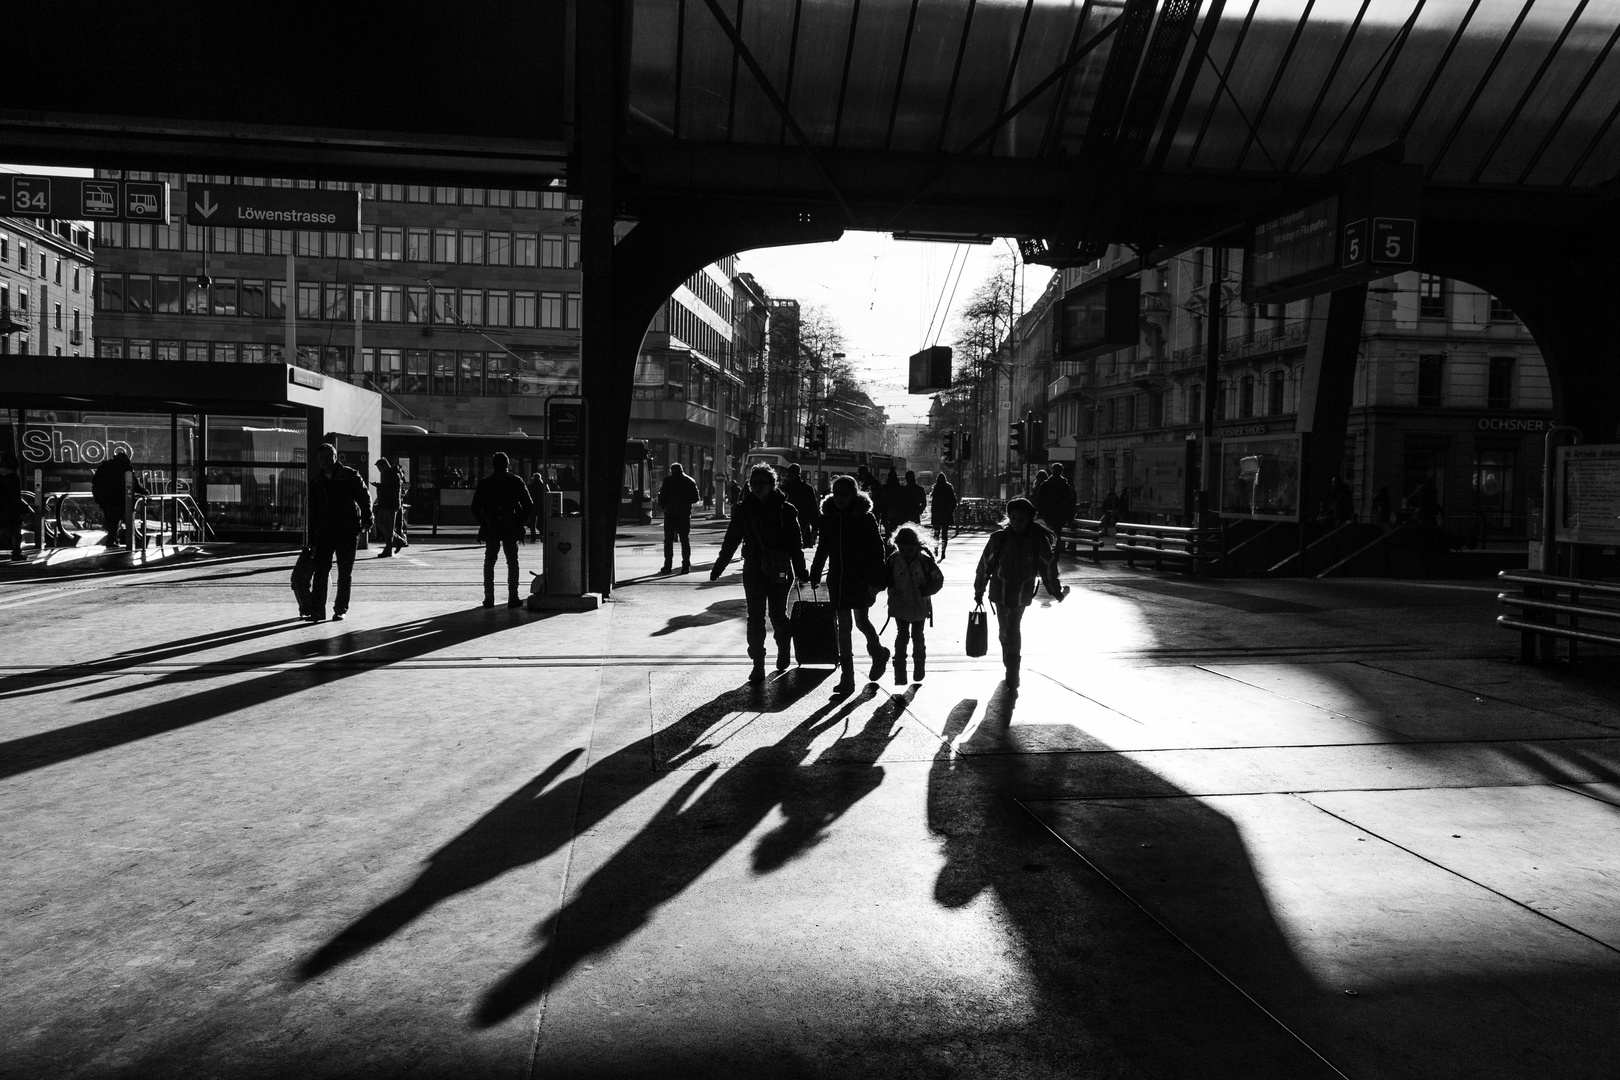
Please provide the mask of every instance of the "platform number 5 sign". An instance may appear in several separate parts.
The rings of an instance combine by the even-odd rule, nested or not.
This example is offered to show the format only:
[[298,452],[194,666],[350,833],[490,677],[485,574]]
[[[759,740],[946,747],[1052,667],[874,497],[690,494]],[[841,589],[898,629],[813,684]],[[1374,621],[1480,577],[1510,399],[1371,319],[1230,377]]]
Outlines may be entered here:
[[1416,221],[1410,218],[1385,218],[1379,217],[1372,220],[1372,243],[1371,260],[1376,263],[1391,265],[1412,265],[1415,259]]

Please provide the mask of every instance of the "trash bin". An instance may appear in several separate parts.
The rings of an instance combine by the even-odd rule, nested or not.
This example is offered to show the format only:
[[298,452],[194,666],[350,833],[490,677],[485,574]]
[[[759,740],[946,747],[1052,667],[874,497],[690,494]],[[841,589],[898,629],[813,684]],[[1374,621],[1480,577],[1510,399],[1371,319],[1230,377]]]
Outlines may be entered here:
[[579,515],[567,516],[547,514],[544,555],[545,593],[549,595],[580,596],[584,591],[584,517]]

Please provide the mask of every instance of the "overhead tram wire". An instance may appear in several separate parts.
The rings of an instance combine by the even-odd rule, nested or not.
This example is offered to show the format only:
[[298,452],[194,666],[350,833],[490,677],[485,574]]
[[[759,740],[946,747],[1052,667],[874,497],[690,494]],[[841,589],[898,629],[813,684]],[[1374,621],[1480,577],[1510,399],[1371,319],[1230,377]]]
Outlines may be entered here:
[[[956,275],[956,280],[951,289],[950,297],[946,302],[945,308],[947,319],[962,277],[966,267],[966,258],[964,257]],[[937,345],[939,336],[944,332],[945,321],[941,320],[937,331],[934,336],[933,344]]]
[[957,244],[953,247],[950,261],[945,274],[941,279],[939,293],[933,313],[919,343],[920,348],[927,348],[930,344],[929,337],[933,335],[935,326],[940,316],[940,310],[945,294],[945,287],[956,267],[957,258],[965,250],[963,244]]

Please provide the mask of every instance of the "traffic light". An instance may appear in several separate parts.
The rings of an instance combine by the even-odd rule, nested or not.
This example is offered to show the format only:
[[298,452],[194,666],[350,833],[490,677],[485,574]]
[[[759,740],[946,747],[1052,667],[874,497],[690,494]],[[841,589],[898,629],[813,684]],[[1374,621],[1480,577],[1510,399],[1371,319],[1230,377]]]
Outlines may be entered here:
[[943,461],[949,463],[955,461],[955,442],[956,436],[955,432],[946,432],[943,437]]
[[1025,451],[1025,439],[1026,422],[1021,420],[1010,424],[1009,429],[1009,446],[1011,454],[1022,455]]
[[825,453],[828,448],[828,426],[824,423],[816,424],[816,451],[820,453]]
[[958,460],[963,461],[971,460],[972,454],[972,433],[964,432],[960,434],[960,439],[958,453]]

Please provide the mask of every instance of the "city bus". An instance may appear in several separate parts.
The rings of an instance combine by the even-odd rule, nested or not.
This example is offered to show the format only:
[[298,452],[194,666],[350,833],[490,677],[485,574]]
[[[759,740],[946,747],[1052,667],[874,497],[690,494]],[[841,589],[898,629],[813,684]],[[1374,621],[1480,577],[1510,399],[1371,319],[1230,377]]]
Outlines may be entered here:
[[877,482],[882,482],[892,469],[898,469],[902,480],[906,467],[906,458],[874,452],[832,449],[819,454],[800,447],[758,447],[748,452],[746,465],[769,464],[780,474],[784,474],[789,464],[800,465],[802,478],[822,494],[829,494],[832,477],[842,474],[854,475],[861,465],[866,465]]

